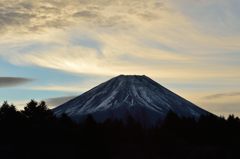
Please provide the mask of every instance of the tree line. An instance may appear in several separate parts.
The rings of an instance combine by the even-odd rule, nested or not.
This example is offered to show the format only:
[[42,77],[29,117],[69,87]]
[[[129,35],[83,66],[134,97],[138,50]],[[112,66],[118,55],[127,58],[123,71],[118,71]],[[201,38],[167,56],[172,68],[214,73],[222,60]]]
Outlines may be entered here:
[[97,123],[92,116],[89,115],[84,122],[78,123],[74,122],[65,113],[60,117],[55,117],[52,111],[49,109],[44,101],[38,103],[32,99],[22,110],[17,110],[15,106],[4,102],[0,108],[0,158],[42,158],[77,159],[94,158],[117,159],[176,159],[216,159],[227,159],[236,158],[240,155],[238,149],[240,142],[240,119],[230,114],[228,118],[213,116],[202,116],[197,120],[189,118],[182,118],[178,116],[173,112],[169,112],[164,122],[158,124],[154,127],[146,128],[129,116],[126,122],[108,119],[102,123]]

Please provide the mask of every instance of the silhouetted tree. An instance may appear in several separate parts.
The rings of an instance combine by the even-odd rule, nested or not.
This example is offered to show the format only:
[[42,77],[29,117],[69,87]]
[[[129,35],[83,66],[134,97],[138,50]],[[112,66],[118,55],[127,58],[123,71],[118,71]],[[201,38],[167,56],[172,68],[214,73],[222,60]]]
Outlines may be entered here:
[[185,118],[177,116],[174,112],[169,112],[165,120],[161,124],[156,127],[142,127],[133,117],[129,116],[126,121],[108,119],[101,123],[96,122],[90,114],[83,123],[77,123],[65,114],[57,118],[47,106],[45,102],[38,102],[31,100],[22,111],[16,110],[15,106],[10,105],[5,101],[0,108],[0,158],[8,159],[9,158],[56,158],[60,159],[95,158],[107,158],[129,159],[136,158],[143,159],[147,158],[152,159],[158,158],[165,159],[215,159],[226,159],[239,158],[239,152],[238,148],[240,141],[240,119],[231,114],[227,119],[221,117],[213,116],[203,116],[198,119]]
[[97,124],[95,120],[92,115],[89,114],[89,116],[88,114],[84,122],[84,126],[88,129],[91,129],[96,128]]
[[39,103],[33,100],[31,100],[27,105],[22,112],[26,117],[27,118],[30,120],[35,121],[46,121],[53,120],[54,118],[54,116],[51,110],[48,109],[46,103],[43,101],[42,101],[38,104]]
[[5,101],[0,108],[0,120],[3,120],[9,118],[7,119],[14,118],[15,118],[16,113],[17,115],[17,111],[15,107],[16,106],[10,105],[6,102],[8,101]]
[[3,124],[10,126],[15,125],[20,122],[23,118],[23,117],[20,112],[17,111],[15,106],[14,105],[10,105],[5,101],[1,107],[0,108],[0,122]]
[[177,114],[172,111],[169,111],[164,121],[164,123],[162,127],[169,129],[176,129],[180,128],[181,124],[181,120],[182,120]]
[[68,126],[76,126],[76,124],[67,114],[63,113],[59,118],[59,122],[63,125]]

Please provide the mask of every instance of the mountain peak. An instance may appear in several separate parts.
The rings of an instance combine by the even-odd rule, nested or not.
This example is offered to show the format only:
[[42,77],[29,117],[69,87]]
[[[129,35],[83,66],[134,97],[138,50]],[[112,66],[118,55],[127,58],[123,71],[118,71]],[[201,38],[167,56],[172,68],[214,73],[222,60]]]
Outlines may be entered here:
[[143,78],[148,76],[145,75],[127,75],[121,74],[121,75],[114,77],[117,78]]
[[174,112],[181,117],[189,117],[198,118],[202,115],[206,115],[210,113],[198,107],[192,103],[172,92],[159,84],[148,77],[144,75],[120,75],[113,78],[88,91],[77,97],[54,109],[55,114],[58,116],[65,113],[71,117],[76,120],[80,120],[84,119],[87,115],[91,114],[97,121],[101,122],[109,118],[125,120],[128,115],[132,116],[137,120],[142,123],[149,124],[153,124],[160,120],[164,120],[164,119],[169,111],[173,111]]
[[142,79],[146,78],[144,79],[148,78],[151,79],[145,75],[118,75],[120,76],[116,76],[116,77],[112,79],[126,80],[131,80]]

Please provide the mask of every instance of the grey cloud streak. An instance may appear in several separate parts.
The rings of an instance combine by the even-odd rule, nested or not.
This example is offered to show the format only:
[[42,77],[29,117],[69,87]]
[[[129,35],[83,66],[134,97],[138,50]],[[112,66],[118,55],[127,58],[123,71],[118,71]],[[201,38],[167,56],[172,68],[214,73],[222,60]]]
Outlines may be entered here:
[[72,16],[77,17],[83,17],[90,18],[94,18],[98,16],[97,14],[86,10],[87,11],[83,11],[77,12]]
[[33,81],[34,80],[29,78],[13,77],[0,77],[0,88],[9,87],[13,87],[28,83],[29,82]]
[[229,97],[240,96],[240,92],[233,92],[229,93],[221,93],[210,95],[203,98],[207,99],[216,99],[220,98]]
[[52,108],[60,105],[76,97],[77,96],[62,96],[64,97],[59,97],[46,99],[46,102],[49,107],[53,107]]

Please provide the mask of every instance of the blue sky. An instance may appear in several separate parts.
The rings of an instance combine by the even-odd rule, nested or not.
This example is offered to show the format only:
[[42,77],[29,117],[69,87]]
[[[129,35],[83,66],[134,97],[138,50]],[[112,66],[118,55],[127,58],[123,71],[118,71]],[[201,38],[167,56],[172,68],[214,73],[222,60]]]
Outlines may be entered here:
[[31,0],[20,0],[16,1],[2,0],[0,6],[0,101],[8,100],[9,102],[14,103],[20,108],[31,99],[46,100],[51,108],[101,83],[110,78],[120,74],[143,74],[147,75],[166,87],[202,107],[217,114],[225,115],[231,113],[240,115],[240,70],[240,24],[239,20],[240,14],[240,5],[238,0],[197,0],[130,0],[111,0],[72,0],[66,1],[52,0],[48,1],[44,0],[35,1]]

